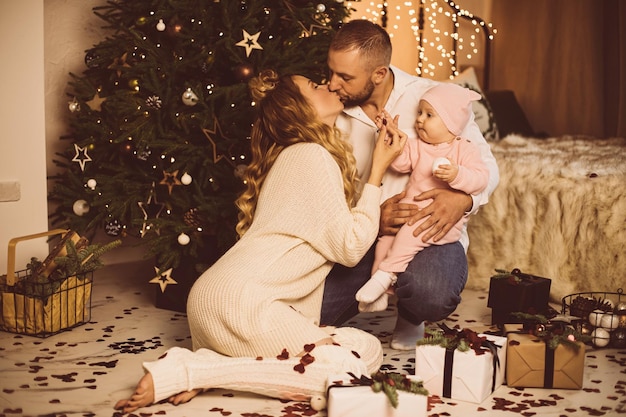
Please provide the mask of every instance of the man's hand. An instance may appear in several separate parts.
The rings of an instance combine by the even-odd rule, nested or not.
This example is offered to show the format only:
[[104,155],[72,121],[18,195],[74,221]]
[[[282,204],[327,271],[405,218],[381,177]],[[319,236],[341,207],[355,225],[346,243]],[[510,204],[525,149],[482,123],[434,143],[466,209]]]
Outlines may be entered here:
[[425,242],[432,238],[436,241],[440,240],[471,208],[473,203],[471,196],[460,191],[447,189],[432,189],[419,195],[414,198],[417,202],[429,199],[434,199],[431,203],[419,211],[407,221],[408,226],[414,224],[420,219],[429,217],[413,231],[413,235],[417,236],[422,232],[427,231],[422,239]]
[[406,193],[404,191],[387,199],[381,206],[381,213],[379,231],[379,235],[395,235],[402,225],[403,225],[411,218],[417,214],[419,210],[417,205],[405,203],[398,203],[405,197]]

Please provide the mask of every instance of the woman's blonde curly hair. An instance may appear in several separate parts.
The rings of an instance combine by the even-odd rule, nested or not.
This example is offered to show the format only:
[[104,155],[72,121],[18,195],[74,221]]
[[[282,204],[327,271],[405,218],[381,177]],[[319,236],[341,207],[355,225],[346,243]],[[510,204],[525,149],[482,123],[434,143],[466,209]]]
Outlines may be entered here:
[[307,142],[320,144],[328,150],[339,166],[342,173],[346,200],[349,206],[353,207],[357,199],[358,179],[355,160],[351,145],[342,138],[339,130],[322,122],[315,109],[302,94],[299,88],[294,82],[292,76],[280,76],[273,70],[265,70],[249,81],[249,87],[252,97],[258,104],[258,115],[253,125],[251,135],[251,148],[252,158],[243,177],[247,187],[235,202],[240,211],[236,230],[240,237],[248,230],[253,220],[260,190],[267,175],[281,151],[292,144]]

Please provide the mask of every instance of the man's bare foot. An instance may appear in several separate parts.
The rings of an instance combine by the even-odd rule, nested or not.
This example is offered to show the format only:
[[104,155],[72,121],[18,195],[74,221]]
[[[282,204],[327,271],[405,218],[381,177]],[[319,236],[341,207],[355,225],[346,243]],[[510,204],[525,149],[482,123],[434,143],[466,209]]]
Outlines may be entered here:
[[121,410],[125,413],[129,413],[146,406],[151,405],[154,401],[154,385],[152,377],[150,373],[146,373],[140,380],[137,385],[135,391],[132,396],[128,399],[118,401],[113,408]]
[[168,402],[174,405],[177,405],[185,403],[189,401],[196,396],[202,392],[203,392],[203,389],[194,389],[194,390],[182,392],[173,396],[171,396],[168,400]]

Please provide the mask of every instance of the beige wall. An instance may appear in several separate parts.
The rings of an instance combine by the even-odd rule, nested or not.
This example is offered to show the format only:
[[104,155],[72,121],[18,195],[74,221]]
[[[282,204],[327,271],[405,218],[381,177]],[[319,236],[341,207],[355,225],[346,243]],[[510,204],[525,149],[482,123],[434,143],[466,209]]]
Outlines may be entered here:
[[[10,238],[47,231],[46,170],[44,112],[44,34],[43,30],[44,0],[4,1],[0,5],[0,48],[3,58],[2,66],[0,70],[0,91],[2,95],[0,102],[0,122],[2,137],[0,144],[0,183],[17,181],[20,186],[20,197],[18,201],[0,202],[0,274],[4,274],[7,266],[7,246]],[[17,269],[24,268],[30,257],[35,256],[41,259],[45,258],[48,250],[45,239],[20,243],[17,248]]]
[[68,133],[68,119],[69,113],[68,103],[72,98],[67,95],[67,86],[70,79],[69,73],[81,74],[86,68],[84,60],[85,51],[104,39],[106,31],[102,29],[103,22],[93,13],[92,8],[99,5],[105,4],[105,0],[45,0],[44,13],[45,50],[44,54],[45,62],[46,149],[48,164],[47,171],[49,175],[56,172],[56,167],[52,162],[55,153],[67,147],[72,142],[59,140],[61,136]]

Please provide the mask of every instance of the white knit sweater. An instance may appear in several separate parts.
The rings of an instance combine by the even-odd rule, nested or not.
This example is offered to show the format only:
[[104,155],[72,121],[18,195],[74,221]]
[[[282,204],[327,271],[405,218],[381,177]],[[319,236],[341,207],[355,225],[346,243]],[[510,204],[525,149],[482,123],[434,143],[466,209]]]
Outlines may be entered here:
[[292,356],[300,353],[305,345],[328,337],[328,333],[318,327],[324,281],[334,262],[353,267],[373,243],[377,235],[380,211],[381,188],[366,184],[356,207],[350,209],[346,203],[340,170],[331,155],[320,144],[302,143],[290,146],[281,152],[263,184],[252,225],[245,235],[221,258],[197,280],[190,292],[187,311],[194,349],[207,348],[229,356],[264,357],[276,356],[285,348]]

